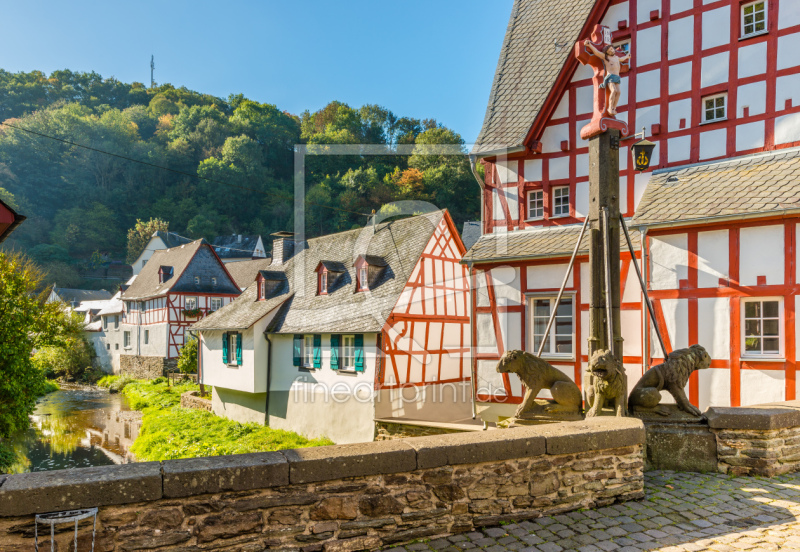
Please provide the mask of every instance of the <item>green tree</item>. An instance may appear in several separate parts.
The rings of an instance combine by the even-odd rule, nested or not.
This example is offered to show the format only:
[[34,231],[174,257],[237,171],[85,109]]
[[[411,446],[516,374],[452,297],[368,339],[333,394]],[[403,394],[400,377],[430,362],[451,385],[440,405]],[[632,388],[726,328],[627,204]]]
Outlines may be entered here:
[[156,218],[150,218],[147,222],[137,219],[134,227],[128,230],[127,237],[127,249],[126,264],[133,264],[144,250],[155,232],[168,232],[169,226],[169,222]]
[[188,339],[182,348],[178,359],[177,366],[180,372],[185,374],[196,373],[198,368],[198,338],[193,337]]

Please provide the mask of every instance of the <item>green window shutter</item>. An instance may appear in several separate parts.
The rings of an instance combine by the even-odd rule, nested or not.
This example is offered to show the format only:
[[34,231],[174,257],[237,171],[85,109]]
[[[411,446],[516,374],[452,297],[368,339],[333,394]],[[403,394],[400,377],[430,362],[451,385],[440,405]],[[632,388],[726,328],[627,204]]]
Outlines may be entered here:
[[222,349],[223,361],[226,365],[229,361],[228,340],[228,332],[224,332],[222,338]]
[[339,366],[339,356],[340,336],[336,334],[331,334],[331,358],[330,362],[332,370],[338,370]]
[[237,333],[236,344],[237,342],[236,349],[236,355],[237,365],[242,366],[242,333]]
[[315,334],[313,337],[313,368],[321,368],[321,335]]
[[360,372],[364,372],[364,338],[363,334],[356,334],[354,337],[354,341],[355,371]]
[[293,340],[293,365],[297,367],[301,366],[302,351],[302,347],[303,335],[294,335]]

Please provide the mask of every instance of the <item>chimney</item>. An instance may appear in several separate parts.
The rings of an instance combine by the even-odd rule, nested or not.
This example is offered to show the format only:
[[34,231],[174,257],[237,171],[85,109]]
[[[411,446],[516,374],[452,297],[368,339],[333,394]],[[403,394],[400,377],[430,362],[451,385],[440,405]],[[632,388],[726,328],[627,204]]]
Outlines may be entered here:
[[272,265],[281,265],[288,261],[292,256],[294,252],[294,248],[295,244],[294,239],[294,233],[281,231],[271,234],[273,238]]

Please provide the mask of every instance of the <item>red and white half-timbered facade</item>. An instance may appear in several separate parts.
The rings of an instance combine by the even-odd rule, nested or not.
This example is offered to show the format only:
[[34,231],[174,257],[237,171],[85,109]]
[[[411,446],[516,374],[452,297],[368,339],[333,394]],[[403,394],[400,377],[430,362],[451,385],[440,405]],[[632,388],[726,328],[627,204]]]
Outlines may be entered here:
[[[765,152],[793,152],[800,144],[800,18],[800,4],[792,0],[596,0],[515,1],[482,131],[471,155],[483,165],[483,237],[466,256],[476,294],[474,332],[476,385],[503,389],[478,395],[488,418],[509,415],[523,391],[517,378],[493,373],[493,363],[506,348],[521,348],[535,353],[537,328],[549,313],[547,300],[560,286],[577,231],[589,208],[588,143],[580,138],[580,129],[590,120],[593,105],[592,70],[572,57],[572,46],[599,23],[612,29],[614,45],[632,53],[630,71],[622,75],[619,116],[633,133],[643,129],[656,146],[649,172],[635,172],[626,141],[620,147],[620,210],[646,238],[636,236],[637,256],[647,256],[646,272],[666,338],[674,349],[698,342],[713,352],[714,366],[691,380],[689,397],[699,406],[762,402],[794,397],[794,319],[794,223],[783,220],[800,194],[799,175],[784,167],[784,186],[768,178],[779,159],[759,157]],[[580,255],[568,289],[568,301],[543,356],[579,382],[586,360],[587,258]],[[661,354],[642,313],[642,298],[626,247],[622,247],[624,360],[630,381],[635,381]],[[779,318],[744,318],[741,304],[766,292],[778,298]],[[784,330],[779,337],[779,353],[742,354],[746,341],[774,344],[774,335],[740,335],[744,327],[774,329],[775,321]],[[738,157],[759,169],[736,171],[727,184],[751,193],[735,194],[707,176],[720,172],[719,162]],[[712,288],[701,267],[723,262],[722,251],[728,255]],[[741,271],[760,271],[751,284]],[[774,312],[775,304],[769,303],[756,308]],[[725,217],[747,217],[747,221],[724,221]],[[665,197],[682,208],[670,210]],[[558,233],[573,235],[571,243]]]

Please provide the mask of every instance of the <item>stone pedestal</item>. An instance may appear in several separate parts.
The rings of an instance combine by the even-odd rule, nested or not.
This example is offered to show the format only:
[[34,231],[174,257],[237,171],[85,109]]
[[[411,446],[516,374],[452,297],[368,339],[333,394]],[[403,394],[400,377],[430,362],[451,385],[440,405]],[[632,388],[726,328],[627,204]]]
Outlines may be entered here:
[[646,430],[646,445],[645,450],[646,470],[657,469],[700,472],[717,472],[717,442],[705,419],[701,417],[696,417],[679,410],[676,405],[661,405],[668,407],[671,411],[669,416],[663,416],[646,409],[638,409],[631,414],[642,420]]

